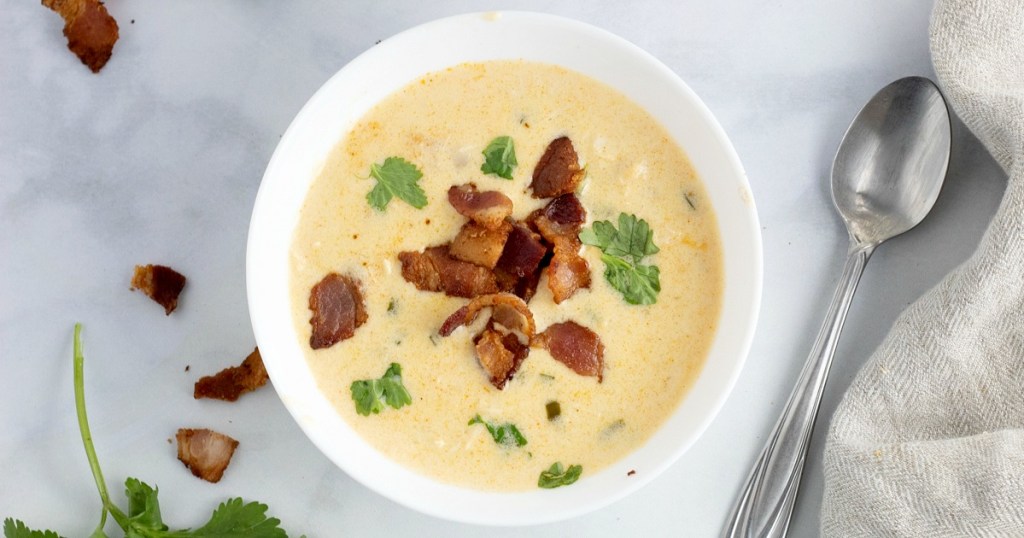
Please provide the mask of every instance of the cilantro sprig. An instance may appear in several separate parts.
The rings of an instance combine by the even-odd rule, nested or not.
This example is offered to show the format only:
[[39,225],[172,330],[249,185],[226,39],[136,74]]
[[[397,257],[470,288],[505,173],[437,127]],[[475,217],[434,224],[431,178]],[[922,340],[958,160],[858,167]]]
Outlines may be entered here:
[[367,200],[370,205],[379,211],[384,211],[393,197],[397,197],[415,208],[420,209],[427,205],[427,198],[425,192],[418,183],[423,174],[416,166],[400,157],[387,157],[382,164],[371,164],[370,175],[378,181],[375,186],[366,196]]
[[562,462],[555,462],[548,470],[542,471],[539,477],[538,484],[540,488],[550,489],[573,484],[578,480],[582,473],[582,465],[570,465],[567,469],[563,469]]
[[[257,538],[287,538],[286,532],[280,528],[280,522],[277,518],[267,517],[267,505],[256,502],[245,503],[241,498],[232,498],[220,504],[207,523],[197,529],[184,529],[171,531],[162,519],[158,498],[158,489],[133,478],[128,478],[125,483],[128,506],[127,512],[120,508],[110,499],[92,439],[86,412],[84,396],[84,357],[81,340],[81,324],[76,324],[74,331],[74,350],[73,355],[75,403],[81,436],[85,450],[101,500],[101,514],[99,523],[90,536],[92,538],[108,538],[105,529],[108,512],[128,538],[225,538],[236,537]],[[3,521],[4,538],[59,538],[58,534],[52,531],[32,530],[19,520],[8,518]]]
[[646,221],[630,214],[620,213],[618,220],[618,230],[610,221],[595,221],[591,228],[582,230],[579,235],[580,240],[585,244],[598,247],[602,252],[601,258],[606,267],[604,275],[613,288],[620,291],[628,304],[654,304],[660,291],[660,271],[656,265],[645,265],[641,263],[645,257],[657,253],[660,249],[653,243],[653,232]]
[[353,382],[350,388],[352,396],[356,406],[357,413],[366,416],[379,413],[385,409],[385,405],[398,409],[413,402],[410,394],[403,384],[401,376],[401,366],[397,363],[392,363],[381,378],[377,379],[358,380]]
[[521,447],[527,445],[527,440],[514,424],[508,423],[497,425],[484,421],[478,413],[474,418],[469,421],[468,425],[480,424],[484,425],[496,444],[508,447],[514,446]]
[[516,158],[513,140],[510,136],[501,136],[493,139],[482,152],[486,160],[481,167],[481,171],[485,174],[493,174],[505,179],[511,180],[513,170],[518,164]]

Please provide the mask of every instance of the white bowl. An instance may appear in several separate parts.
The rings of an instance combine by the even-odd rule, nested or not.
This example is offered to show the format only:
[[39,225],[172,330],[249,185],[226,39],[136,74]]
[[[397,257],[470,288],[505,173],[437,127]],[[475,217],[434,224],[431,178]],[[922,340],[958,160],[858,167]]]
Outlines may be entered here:
[[[635,45],[605,31],[570,19],[533,13],[503,12],[460,15],[420,25],[379,43],[340,70],[312,96],[288,128],[269,163],[256,200],[248,238],[247,285],[250,314],[258,346],[277,393],[305,433],[324,454],[360,483],[407,507],[445,519],[490,525],[522,525],[549,522],[580,515],[611,503],[640,488],[679,458],[701,435],[725,401],[738,376],[750,346],[760,305],[762,268],[760,228],[749,186],[736,152],[717,122],[695,93],[667,67]],[[521,492],[487,492],[449,485],[417,473],[380,454],[352,430],[321,394],[303,356],[302,343],[294,328],[289,290],[289,249],[306,193],[329,153],[354,123],[379,101],[423,74],[462,63],[496,59],[519,59],[556,64],[582,73],[616,88],[658,118],[687,154],[705,185],[718,217],[724,254],[724,299],[717,333],[702,373],[677,410],[644,445],[602,471],[585,477],[571,487]],[[642,471],[627,477],[630,469]]]

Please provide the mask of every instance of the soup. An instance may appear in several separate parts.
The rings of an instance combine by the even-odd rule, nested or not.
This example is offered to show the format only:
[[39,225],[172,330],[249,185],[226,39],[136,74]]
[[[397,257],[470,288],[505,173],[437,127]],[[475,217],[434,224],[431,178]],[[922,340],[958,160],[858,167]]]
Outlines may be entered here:
[[[673,412],[698,376],[712,342],[721,307],[723,262],[716,218],[704,189],[685,155],[653,117],[609,86],[564,68],[520,60],[464,64],[421,77],[373,107],[335,147],[307,195],[291,247],[290,272],[293,317],[309,366],[321,390],[344,419],[372,446],[400,463],[441,481],[485,490],[520,490],[538,487],[538,476],[555,462],[580,466],[584,479],[642,445]],[[586,244],[578,252],[589,264],[590,285],[556,305],[543,276],[529,305],[538,330],[570,320],[595,332],[604,346],[601,377],[579,375],[542,348],[534,347],[502,390],[492,384],[477,357],[473,340],[487,317],[444,338],[437,333],[443,322],[469,300],[421,290],[404,278],[398,255],[451,241],[466,221],[445,198],[450,187],[473,182],[480,191],[500,191],[513,202],[513,218],[522,220],[551,201],[531,196],[531,174],[550,143],[561,136],[570,138],[586,175],[575,194],[587,211],[587,227],[600,220],[615,224],[622,213],[647,221],[659,250],[642,261],[659,267],[660,289],[653,304],[629,304],[607,277],[601,248]],[[348,338],[322,349],[311,349],[310,289],[332,272],[357,280],[367,320]],[[396,155],[417,166],[427,202],[421,209],[395,197],[382,211],[369,205],[367,195],[376,184],[369,170]],[[393,362],[401,365],[401,379],[412,403],[365,416],[358,412],[351,389],[355,381],[380,378]],[[517,163],[509,180],[481,172],[485,148],[498,136],[512,139]],[[499,443],[476,416],[496,427],[513,424],[526,443]],[[552,402],[557,402],[558,415],[551,419]]]

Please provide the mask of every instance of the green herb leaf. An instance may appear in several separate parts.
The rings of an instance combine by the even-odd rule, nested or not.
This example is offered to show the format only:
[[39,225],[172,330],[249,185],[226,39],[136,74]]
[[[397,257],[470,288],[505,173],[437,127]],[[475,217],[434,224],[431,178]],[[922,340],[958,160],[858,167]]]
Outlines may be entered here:
[[268,508],[265,504],[254,502],[245,503],[241,498],[234,498],[221,503],[211,516],[210,520],[203,526],[193,530],[184,530],[154,534],[143,534],[149,536],[167,538],[287,538],[286,532],[279,527],[280,522],[277,518],[267,517],[266,512]]
[[485,157],[485,161],[480,170],[485,174],[493,174],[503,178],[511,180],[513,170],[517,165],[513,140],[510,136],[501,136],[492,140],[482,152]]
[[567,469],[563,469],[561,462],[555,462],[548,470],[541,472],[538,482],[539,488],[551,489],[572,484],[578,480],[582,472],[582,465],[571,465]]
[[[91,435],[85,407],[84,388],[84,357],[81,340],[81,324],[76,324],[74,330],[73,379],[76,409],[81,437],[101,500],[102,508],[100,522],[90,536],[94,538],[108,538],[104,530],[108,512],[128,538],[287,538],[285,531],[279,527],[280,521],[266,516],[267,506],[256,502],[245,503],[240,499],[231,499],[221,504],[204,526],[193,530],[188,529],[172,531],[163,523],[158,500],[158,489],[133,478],[128,478],[125,483],[125,494],[128,499],[128,512],[124,512],[111,501],[100,468]],[[29,529],[20,521],[8,517],[3,524],[4,538],[61,538],[53,531],[37,531]]]
[[125,485],[126,489],[125,493],[129,501],[128,518],[129,526],[137,530],[166,531],[168,527],[162,522],[158,498],[158,490],[134,478],[127,478]]
[[582,230],[578,236],[584,244],[595,246],[602,250],[602,260],[606,265],[605,277],[614,288],[623,294],[624,299],[631,304],[654,304],[660,291],[660,272],[657,266],[641,264],[642,258],[657,253],[660,249],[653,243],[653,231],[645,220],[637,219],[635,215],[620,213],[618,220],[618,229],[608,221],[595,221],[591,228]]
[[370,175],[377,180],[377,185],[366,195],[369,205],[380,211],[384,211],[392,197],[397,197],[418,209],[423,208],[427,203],[426,194],[417,182],[423,174],[416,166],[400,157],[388,157],[381,166],[375,163],[371,165]]
[[468,425],[483,424],[497,444],[509,447],[513,446],[520,447],[527,445],[527,440],[514,424],[507,423],[497,426],[483,420],[479,414],[469,421]]
[[366,416],[379,413],[385,409],[385,405],[398,409],[413,402],[411,396],[403,384],[401,376],[401,366],[397,363],[392,363],[380,379],[358,380],[353,382],[350,389],[358,414]]
[[4,519],[3,529],[5,538],[62,538],[57,533],[48,530],[42,531],[29,529],[22,521],[11,518]]

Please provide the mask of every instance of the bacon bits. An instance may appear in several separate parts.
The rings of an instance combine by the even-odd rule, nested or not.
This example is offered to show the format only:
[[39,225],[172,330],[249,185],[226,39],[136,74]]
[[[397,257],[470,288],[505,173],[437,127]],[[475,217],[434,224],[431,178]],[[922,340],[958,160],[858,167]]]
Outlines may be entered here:
[[190,429],[182,428],[177,431],[178,459],[191,471],[193,475],[209,482],[216,483],[221,479],[239,443],[234,439],[228,436],[209,429]]
[[579,289],[589,287],[591,280],[589,265],[578,253],[581,245],[578,235],[586,218],[586,212],[576,196],[570,193],[557,197],[546,206],[541,214],[534,218],[534,224],[544,239],[553,245],[553,256],[546,272],[548,276],[548,286],[556,303],[560,303],[569,298]]
[[449,251],[452,257],[489,269],[493,269],[501,256],[512,226],[506,222],[501,222],[499,227],[491,229],[473,222],[466,222],[451,244]]
[[113,47],[119,37],[118,24],[99,0],[42,0],[43,5],[61,15],[65,22],[63,32],[68,41],[68,48],[95,74],[105,65],[111,56]]
[[551,325],[530,342],[532,346],[547,349],[554,359],[564,364],[578,374],[584,376],[596,376],[599,382],[603,379],[603,359],[604,347],[598,335],[589,329],[572,321]]
[[574,192],[581,182],[585,174],[579,165],[577,154],[569,138],[563,136],[552,141],[534,169],[531,186],[534,198],[548,198]]
[[489,323],[487,328],[474,338],[475,347],[478,359],[482,367],[489,376],[491,384],[499,390],[503,389],[507,381],[510,381],[529,352],[529,347],[521,343],[515,334],[511,333],[504,334],[494,328],[493,323]]
[[194,392],[194,399],[209,398],[234,402],[243,394],[264,386],[269,378],[257,347],[239,366],[229,367],[212,376],[205,376],[195,383]]
[[135,266],[134,272],[131,282],[130,289],[139,290],[164,307],[166,316],[176,309],[178,298],[186,282],[186,278],[182,275],[169,267],[153,264],[142,266]]
[[516,223],[512,227],[507,239],[504,250],[496,265],[501,270],[517,278],[523,278],[533,274],[538,268],[547,251],[546,247],[542,244],[539,237],[522,224]]
[[492,308],[492,320],[511,330],[519,331],[528,339],[532,338],[536,331],[533,315],[526,304],[521,298],[509,293],[495,293],[474,298],[466,305],[455,311],[442,325],[439,331],[440,336],[449,336],[457,327],[473,323],[481,310],[488,307]]
[[459,260],[451,256],[448,244],[428,248],[422,253],[406,251],[399,253],[398,257],[402,265],[402,275],[405,280],[415,285],[417,289],[425,291],[439,291],[451,296],[470,298],[485,294],[496,293],[498,289],[494,273],[487,269],[465,261]]
[[458,186],[452,186],[448,192],[448,200],[458,213],[470,219],[481,226],[491,230],[495,230],[501,227],[507,217],[511,215],[513,207],[512,201],[502,193],[495,191],[489,191],[479,192],[473,182]]
[[358,283],[352,278],[332,272],[311,288],[309,307],[313,314],[310,321],[312,328],[310,343],[312,349],[326,348],[353,336],[356,328],[360,327],[367,319],[367,315]]

